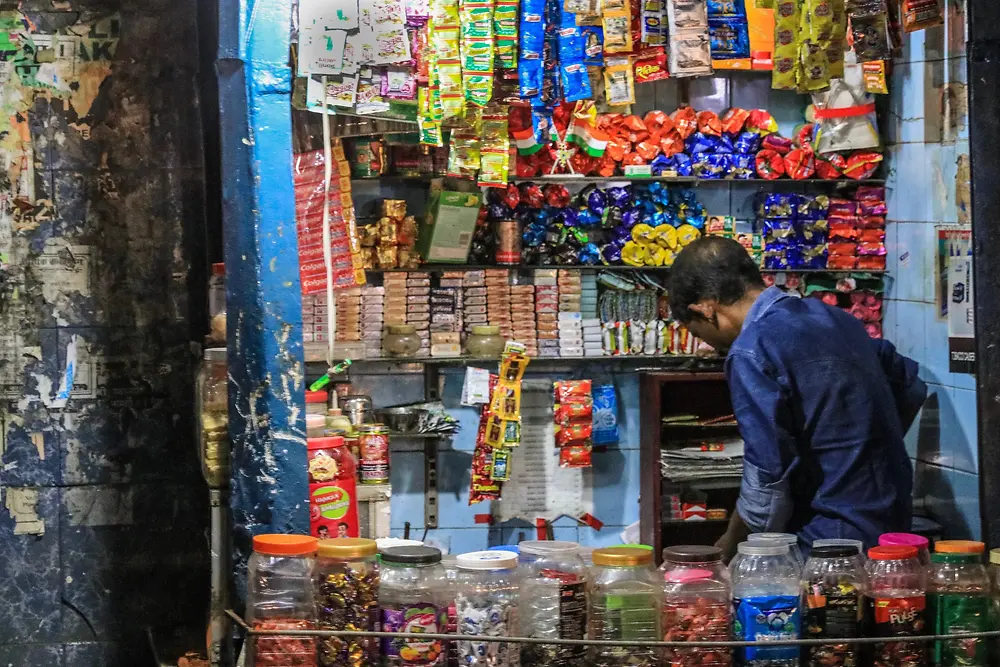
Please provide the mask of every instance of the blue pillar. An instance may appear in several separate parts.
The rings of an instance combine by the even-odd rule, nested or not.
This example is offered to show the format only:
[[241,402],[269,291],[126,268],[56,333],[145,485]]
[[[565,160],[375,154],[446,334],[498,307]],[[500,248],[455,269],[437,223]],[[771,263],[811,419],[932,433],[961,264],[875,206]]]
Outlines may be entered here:
[[242,595],[245,578],[242,574],[253,535],[263,533],[309,533],[303,391],[304,369],[293,179],[292,175],[291,100],[292,74],[289,64],[291,0],[220,0],[219,51],[216,66],[219,79],[225,264],[227,276],[227,325],[230,383],[230,433],[232,445],[231,501],[237,585]]

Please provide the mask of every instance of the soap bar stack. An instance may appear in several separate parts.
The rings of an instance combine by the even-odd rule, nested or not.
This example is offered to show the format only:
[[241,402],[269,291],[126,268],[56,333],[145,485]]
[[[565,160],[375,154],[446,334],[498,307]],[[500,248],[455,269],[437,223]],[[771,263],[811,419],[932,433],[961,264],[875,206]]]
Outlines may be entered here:
[[462,306],[462,316],[465,336],[471,332],[472,327],[488,324],[487,307],[487,293],[484,270],[465,271],[462,280],[462,289],[463,293]]
[[361,322],[361,339],[363,343],[366,358],[376,358],[382,356],[381,344],[384,327],[384,300],[385,288],[381,286],[366,285],[361,288],[362,317]]
[[511,287],[509,281],[509,271],[505,269],[487,269],[485,273],[485,282],[487,293],[487,305],[488,325],[500,327],[500,335],[510,341],[513,336],[513,329],[511,315]]
[[510,313],[512,321],[512,339],[525,345],[525,354],[532,357],[538,356],[538,345],[535,318],[535,286],[531,284],[518,284],[510,286],[511,300]]
[[407,313],[407,324],[414,325],[421,340],[421,346],[416,355],[424,357],[430,356],[430,322],[431,318],[430,295],[431,291],[429,274],[425,272],[407,272],[406,277]]
[[559,356],[564,357],[583,357],[582,298],[582,278],[579,271],[559,269],[557,279],[559,294],[559,317],[558,321],[559,339]]
[[[360,286],[339,290],[335,294],[337,307],[335,340],[339,342],[356,342],[361,341],[361,317],[362,307]],[[322,330],[326,331],[326,304],[323,303],[323,325]]]
[[558,325],[559,303],[559,290],[557,282],[557,271],[553,269],[539,269],[534,272],[535,300],[535,322],[538,347],[538,357],[554,357],[559,356],[559,332]]
[[446,272],[440,278],[440,287],[430,288],[430,356],[459,356],[461,352],[462,302],[462,272]]

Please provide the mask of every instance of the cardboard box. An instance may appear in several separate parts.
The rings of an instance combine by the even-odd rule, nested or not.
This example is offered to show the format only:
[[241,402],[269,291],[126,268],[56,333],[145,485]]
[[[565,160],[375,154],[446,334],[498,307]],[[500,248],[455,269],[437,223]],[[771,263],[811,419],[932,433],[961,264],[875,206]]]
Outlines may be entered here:
[[431,194],[426,220],[421,224],[417,246],[419,253],[428,263],[466,263],[480,207],[480,193],[464,193],[448,191],[442,191]]

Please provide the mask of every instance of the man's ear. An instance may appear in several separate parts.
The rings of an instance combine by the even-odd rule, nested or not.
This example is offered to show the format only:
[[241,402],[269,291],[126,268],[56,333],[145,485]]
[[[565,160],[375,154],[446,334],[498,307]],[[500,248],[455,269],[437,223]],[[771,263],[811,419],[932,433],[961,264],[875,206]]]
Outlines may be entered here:
[[707,302],[701,302],[689,305],[689,310],[699,315],[704,319],[708,321],[712,320],[715,314],[715,309],[714,304]]

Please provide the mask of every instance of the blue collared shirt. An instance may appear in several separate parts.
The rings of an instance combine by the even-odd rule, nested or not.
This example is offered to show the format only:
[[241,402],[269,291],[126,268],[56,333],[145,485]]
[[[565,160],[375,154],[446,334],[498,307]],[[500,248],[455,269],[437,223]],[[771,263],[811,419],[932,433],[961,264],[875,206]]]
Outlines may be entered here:
[[735,415],[745,444],[744,471],[737,511],[752,532],[794,532],[806,548],[817,538],[847,538],[861,540],[868,547],[875,545],[880,533],[909,530],[912,508],[912,466],[902,439],[926,397],[927,387],[917,376],[918,364],[898,354],[889,342],[870,339],[862,325],[853,316],[813,298],[799,299],[772,286],[756,299],[725,362]]

